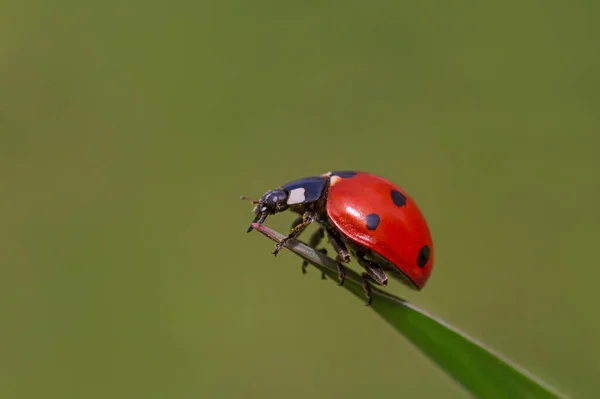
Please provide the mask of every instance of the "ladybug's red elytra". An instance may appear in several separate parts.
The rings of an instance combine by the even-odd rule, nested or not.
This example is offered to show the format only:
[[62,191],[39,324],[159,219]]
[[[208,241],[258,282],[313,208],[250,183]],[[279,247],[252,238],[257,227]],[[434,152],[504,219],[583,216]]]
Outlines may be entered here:
[[[337,255],[340,286],[344,281],[345,273],[342,263],[349,263],[351,253],[366,271],[362,276],[369,306],[372,299],[368,281],[386,287],[388,280],[386,272],[412,289],[422,290],[431,274],[434,259],[431,235],[425,219],[415,202],[399,187],[384,178],[370,173],[355,171],[336,171],[317,176],[298,179],[265,193],[256,203],[254,223],[262,224],[269,215],[289,210],[301,215],[293,222],[291,232],[277,244],[273,254],[277,254],[288,240],[297,237],[307,226],[316,221],[320,226],[309,239],[309,245],[315,249],[326,235]],[[307,264],[303,262],[304,274]],[[325,254],[327,249],[319,249]]]

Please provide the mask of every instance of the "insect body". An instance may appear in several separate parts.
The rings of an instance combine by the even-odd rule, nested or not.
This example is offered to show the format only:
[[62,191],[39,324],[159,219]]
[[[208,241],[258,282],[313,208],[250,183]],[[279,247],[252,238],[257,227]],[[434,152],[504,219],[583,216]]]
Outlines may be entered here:
[[[433,262],[433,244],[428,226],[421,212],[414,201],[400,188],[382,177],[363,172],[349,171],[336,171],[313,177],[301,178],[265,193],[260,200],[256,201],[254,222],[263,223],[269,215],[289,210],[300,215],[294,222],[290,234],[277,244],[273,254],[277,254],[289,239],[296,238],[311,222],[317,222],[321,227],[310,237],[309,245],[315,249],[326,235],[337,255],[340,286],[344,281],[345,272],[342,263],[349,263],[352,254],[366,271],[362,276],[369,305],[371,301],[369,282],[386,287],[388,280],[386,272],[414,290],[422,290],[431,274]],[[307,265],[303,263],[303,273]]]

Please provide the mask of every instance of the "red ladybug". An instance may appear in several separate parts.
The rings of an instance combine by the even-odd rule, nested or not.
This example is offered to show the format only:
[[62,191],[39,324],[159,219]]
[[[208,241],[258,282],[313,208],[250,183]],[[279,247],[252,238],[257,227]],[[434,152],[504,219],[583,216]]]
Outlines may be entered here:
[[[315,249],[326,235],[337,254],[340,285],[344,282],[345,271],[341,263],[349,263],[351,253],[367,272],[362,275],[369,306],[372,300],[368,280],[385,287],[388,281],[386,272],[413,289],[420,290],[424,287],[432,271],[433,259],[433,246],[428,225],[417,205],[401,188],[381,177],[369,173],[353,171],[336,171],[313,177],[301,178],[265,193],[256,203],[254,222],[263,223],[268,215],[290,210],[301,215],[294,221],[290,234],[277,244],[273,254],[277,254],[287,240],[295,238],[312,222],[318,222],[321,227],[310,236],[309,245]],[[307,265],[303,262],[303,273]]]

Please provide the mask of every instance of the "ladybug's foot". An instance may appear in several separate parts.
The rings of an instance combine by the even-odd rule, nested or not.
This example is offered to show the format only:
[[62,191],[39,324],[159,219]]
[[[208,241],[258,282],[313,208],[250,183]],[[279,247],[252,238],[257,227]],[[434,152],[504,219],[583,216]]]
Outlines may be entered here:
[[308,212],[304,213],[302,218],[302,222],[293,227],[290,233],[277,244],[274,252],[272,253],[276,256],[283,246],[291,239],[295,239],[299,235],[315,220],[316,216],[315,212]]
[[388,280],[382,268],[376,263],[370,260],[365,259],[363,254],[357,254],[358,261],[360,265],[364,267],[367,273],[363,273],[363,284],[368,301],[367,306],[370,306],[372,300],[371,293],[371,289],[369,285],[369,280],[380,286],[387,286]]
[[[314,249],[319,245],[324,237],[324,228],[320,228],[314,232],[310,237],[308,245]],[[302,270],[303,274],[307,273],[306,269],[308,265],[308,261],[303,261],[302,266]],[[294,227],[302,223],[302,218],[299,218],[294,221]],[[327,255],[327,249],[323,248],[316,251],[323,253],[321,254]],[[324,280],[326,279],[325,275],[326,274],[322,272],[321,278]]]
[[371,286],[369,282],[370,278],[369,274],[365,273],[364,273],[360,276],[362,276],[362,283],[365,294],[367,301],[366,306],[371,306],[372,300],[372,291]]
[[[308,261],[304,260],[302,264],[302,273],[305,274],[307,273],[307,270],[306,270],[309,264]],[[327,249],[323,248],[319,249],[317,251],[325,255],[327,255]],[[324,272],[323,271],[321,277],[324,281],[326,278],[326,276]]]
[[277,244],[273,253],[272,254],[276,256],[278,253],[283,247],[291,237],[287,236],[289,237],[286,237],[277,243]]
[[308,261],[305,261],[305,259],[302,263],[302,274],[304,275],[308,273],[307,270],[308,265],[309,265]]
[[338,261],[337,265],[338,275],[339,281],[338,285],[342,287],[345,281],[345,269],[343,265]]

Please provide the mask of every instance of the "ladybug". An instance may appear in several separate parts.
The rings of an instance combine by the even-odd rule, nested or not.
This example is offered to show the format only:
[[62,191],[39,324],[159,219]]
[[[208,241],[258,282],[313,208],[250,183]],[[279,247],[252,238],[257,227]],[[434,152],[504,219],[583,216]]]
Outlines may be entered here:
[[[263,224],[268,216],[289,210],[300,215],[292,224],[291,232],[275,246],[274,256],[278,253],[288,240],[298,237],[311,223],[317,222],[320,226],[309,239],[309,245],[316,249],[325,236],[334,248],[338,265],[339,285],[344,283],[345,273],[343,264],[350,262],[350,255],[354,256],[367,273],[362,273],[363,283],[369,306],[372,300],[369,282],[373,282],[380,286],[387,286],[388,280],[387,273],[412,289],[419,291],[424,287],[431,274],[433,262],[433,244],[426,220],[414,201],[401,188],[380,176],[360,171],[336,171],[317,176],[301,178],[268,191],[257,201],[253,201],[255,217],[253,223]],[[302,272],[306,273],[307,261],[302,264]],[[324,249],[319,249],[323,254],[328,252]]]

